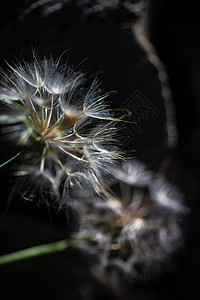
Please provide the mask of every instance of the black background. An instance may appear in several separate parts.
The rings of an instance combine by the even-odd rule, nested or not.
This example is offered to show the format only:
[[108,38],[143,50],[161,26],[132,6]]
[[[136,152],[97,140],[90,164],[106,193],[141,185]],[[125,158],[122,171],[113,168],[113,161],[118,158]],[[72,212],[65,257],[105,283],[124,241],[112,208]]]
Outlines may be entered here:
[[[65,50],[71,48],[69,61],[76,64],[88,57],[82,68],[92,74],[99,71],[99,77],[107,91],[114,90],[119,91],[114,97],[112,105],[116,107],[122,106],[137,89],[156,107],[159,112],[157,118],[142,123],[141,132],[129,140],[128,147],[136,149],[136,156],[154,166],[159,167],[167,156],[167,165],[165,171],[172,181],[176,183],[184,193],[187,205],[191,208],[191,216],[187,221],[185,233],[186,243],[184,249],[175,257],[169,270],[152,281],[134,286],[124,296],[117,293],[110,287],[104,286],[90,274],[87,268],[87,256],[79,256],[73,253],[69,254],[67,261],[65,254],[54,255],[22,262],[0,268],[0,280],[2,299],[19,299],[31,297],[57,299],[119,299],[199,299],[200,258],[200,222],[199,218],[200,172],[200,83],[200,1],[196,0],[186,1],[149,0],[148,23],[147,29],[150,39],[154,45],[167,70],[174,100],[178,131],[178,146],[172,150],[167,148],[166,119],[164,101],[161,91],[161,86],[155,67],[149,63],[146,55],[127,24],[138,21],[136,17],[122,6],[117,10],[98,13],[85,17],[80,6],[76,6],[76,1],[71,1],[68,7],[44,19],[41,15],[41,10],[37,9],[22,20],[17,20],[18,16],[28,4],[28,1],[5,1],[1,2],[0,37],[0,64],[5,67],[4,59],[10,62],[16,57],[26,59],[31,56],[31,48],[39,49],[40,55],[52,53],[55,57],[59,55]],[[1,178],[1,191],[0,250],[2,254],[37,244],[61,239],[65,237],[70,230],[64,214],[51,212],[51,220],[45,207],[15,200],[4,217],[4,211],[9,187],[6,178]],[[1,162],[5,161],[15,151],[6,144],[1,143]]]

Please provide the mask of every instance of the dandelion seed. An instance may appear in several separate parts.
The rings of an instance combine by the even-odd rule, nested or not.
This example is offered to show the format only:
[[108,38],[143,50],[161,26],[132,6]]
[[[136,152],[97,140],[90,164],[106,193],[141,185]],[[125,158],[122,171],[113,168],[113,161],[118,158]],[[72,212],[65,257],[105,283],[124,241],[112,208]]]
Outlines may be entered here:
[[132,160],[123,164],[122,169],[118,169],[118,171],[116,174],[117,177],[121,180],[132,185],[139,184],[137,185],[143,186],[147,184],[147,181],[149,181],[151,177],[152,176],[150,171],[148,170],[146,170],[146,166],[143,163],[139,162],[135,159],[136,160]]

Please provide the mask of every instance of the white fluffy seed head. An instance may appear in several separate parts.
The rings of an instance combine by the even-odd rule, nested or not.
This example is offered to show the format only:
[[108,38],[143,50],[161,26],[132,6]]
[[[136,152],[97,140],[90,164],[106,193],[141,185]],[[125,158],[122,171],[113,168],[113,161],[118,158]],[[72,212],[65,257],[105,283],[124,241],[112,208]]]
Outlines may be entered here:
[[95,78],[88,88],[83,74],[62,63],[51,58],[38,59],[34,56],[32,62],[24,62],[10,65],[7,72],[1,70],[0,99],[4,107],[3,112],[0,117],[0,122],[7,126],[7,136],[23,148],[23,162],[19,168],[18,173],[27,177],[28,181],[32,175],[40,181],[39,188],[49,196],[58,198],[59,203],[66,204],[72,196],[77,197],[85,192],[87,188],[94,193],[98,193],[104,190],[104,174],[110,175],[113,164],[120,156],[114,138],[116,131],[115,122],[109,108],[104,101],[108,94],[102,95],[98,80]]

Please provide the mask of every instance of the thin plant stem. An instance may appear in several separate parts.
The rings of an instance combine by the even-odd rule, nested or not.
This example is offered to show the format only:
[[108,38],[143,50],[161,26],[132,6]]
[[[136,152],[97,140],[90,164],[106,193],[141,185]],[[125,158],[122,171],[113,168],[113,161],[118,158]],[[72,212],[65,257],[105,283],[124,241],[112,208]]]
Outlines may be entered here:
[[24,152],[22,151],[18,153],[14,156],[5,162],[1,164],[0,165],[0,174],[2,174],[11,169],[16,161],[17,161],[17,158]]
[[89,238],[87,235],[87,237],[77,238],[72,238],[58,241],[46,244],[39,245],[7,254],[0,256],[0,265],[7,264],[32,258],[50,254],[52,253],[61,252],[66,250],[71,247],[76,247],[80,244],[90,239]]

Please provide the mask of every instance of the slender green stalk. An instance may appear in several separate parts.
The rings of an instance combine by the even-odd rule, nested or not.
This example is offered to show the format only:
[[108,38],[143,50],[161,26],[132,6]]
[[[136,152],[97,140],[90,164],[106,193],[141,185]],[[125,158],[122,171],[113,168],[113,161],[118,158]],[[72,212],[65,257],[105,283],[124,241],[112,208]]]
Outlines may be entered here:
[[11,253],[0,256],[0,265],[7,264],[28,259],[35,257],[39,257],[40,256],[63,251],[71,247],[75,247],[79,245],[81,243],[89,239],[87,238],[89,237],[84,237],[80,239],[68,239],[62,240],[55,242],[40,245],[21,250]]
[[11,169],[17,160],[17,158],[24,152],[22,151],[18,153],[7,161],[0,165],[0,174],[2,174],[7,171]]

